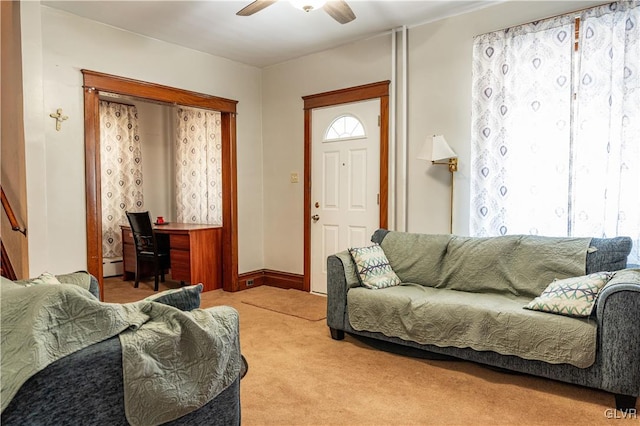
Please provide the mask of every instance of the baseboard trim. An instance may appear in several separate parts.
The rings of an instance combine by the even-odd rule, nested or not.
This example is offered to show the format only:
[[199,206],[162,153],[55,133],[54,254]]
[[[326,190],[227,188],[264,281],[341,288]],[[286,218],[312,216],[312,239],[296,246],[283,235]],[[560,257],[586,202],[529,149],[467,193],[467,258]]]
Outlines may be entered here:
[[[239,274],[239,290],[244,290],[262,285],[271,286],[286,289],[294,289],[301,290],[303,289],[304,277],[303,275],[266,269],[265,269]],[[248,286],[247,282],[253,279],[253,284]]]
[[[238,290],[243,290],[264,285],[264,274],[263,270],[254,271],[240,274],[238,276]],[[250,281],[253,280],[253,284],[249,285],[247,281]]]
[[303,275],[290,273],[264,269],[264,277],[265,285],[288,289],[294,289],[301,290],[303,289],[304,277]]

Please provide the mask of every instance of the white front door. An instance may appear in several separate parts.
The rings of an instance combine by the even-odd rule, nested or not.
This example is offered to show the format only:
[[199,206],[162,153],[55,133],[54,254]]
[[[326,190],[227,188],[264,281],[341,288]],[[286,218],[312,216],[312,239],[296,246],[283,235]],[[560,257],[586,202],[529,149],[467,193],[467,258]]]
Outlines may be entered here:
[[327,294],[326,264],[328,256],[352,247],[371,246],[370,237],[379,226],[379,206],[380,136],[379,121],[380,100],[376,99],[330,107],[314,109],[312,113],[312,122],[311,231],[311,291],[315,293]]

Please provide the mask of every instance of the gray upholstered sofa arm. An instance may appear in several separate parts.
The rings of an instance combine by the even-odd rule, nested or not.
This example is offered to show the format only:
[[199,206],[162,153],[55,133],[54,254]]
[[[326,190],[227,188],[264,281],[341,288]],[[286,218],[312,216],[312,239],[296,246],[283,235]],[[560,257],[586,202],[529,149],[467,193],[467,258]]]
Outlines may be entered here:
[[[599,318],[605,315],[605,311],[611,308],[607,305],[610,297],[622,292],[630,292],[624,294],[632,299],[640,296],[640,269],[626,269],[618,271],[614,277],[600,292],[596,301],[595,314]],[[624,316],[634,313],[640,316],[640,312],[636,311],[634,312],[626,312]]]
[[598,326],[599,346],[598,350],[602,358],[602,386],[606,389],[624,394],[640,394],[640,369],[637,364],[640,359],[640,303],[640,270],[623,270],[618,272],[612,280],[601,292],[598,297],[595,310]]
[[344,315],[346,308],[346,294],[348,289],[346,281],[345,272],[342,260],[337,255],[332,255],[327,258],[327,325],[332,329],[344,330]]
[[[340,330],[345,330],[346,323],[344,323],[346,310],[347,294],[348,289],[360,285],[355,265],[349,252],[346,250],[327,257],[327,297],[328,301],[327,308],[327,323],[330,328],[333,336],[335,329]],[[340,335],[334,335],[333,338],[340,338],[344,335],[341,331]]]

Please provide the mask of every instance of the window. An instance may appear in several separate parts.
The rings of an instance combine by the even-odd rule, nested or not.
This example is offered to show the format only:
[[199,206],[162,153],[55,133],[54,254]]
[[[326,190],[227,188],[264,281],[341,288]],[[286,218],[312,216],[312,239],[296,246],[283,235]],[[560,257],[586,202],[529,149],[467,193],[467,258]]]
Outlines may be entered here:
[[365,134],[364,128],[360,120],[354,116],[349,114],[345,114],[338,117],[332,121],[327,130],[323,141],[326,142],[349,139],[364,138]]
[[[629,262],[639,264],[640,228],[640,44],[640,2],[619,2],[479,36],[474,39],[473,78],[472,143],[470,228],[473,235],[484,236],[511,234],[529,234],[561,236],[610,237],[618,235],[631,236],[635,243]],[[578,33],[577,47],[573,36]]]

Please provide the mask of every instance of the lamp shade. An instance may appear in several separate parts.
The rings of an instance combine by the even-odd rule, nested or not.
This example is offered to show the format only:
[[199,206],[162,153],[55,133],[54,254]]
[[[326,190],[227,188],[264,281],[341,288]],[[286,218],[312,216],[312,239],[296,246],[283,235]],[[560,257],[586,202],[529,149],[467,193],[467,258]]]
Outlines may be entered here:
[[431,161],[437,161],[454,158],[457,158],[457,154],[455,153],[446,141],[443,135],[434,135],[433,138],[432,150],[431,157]]

